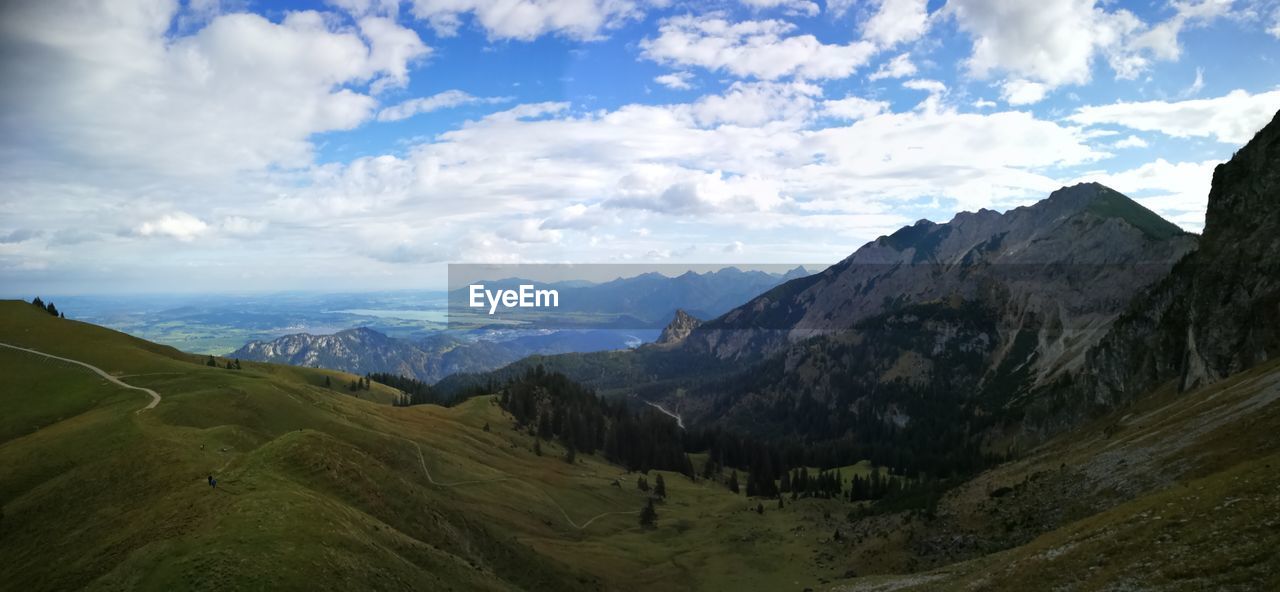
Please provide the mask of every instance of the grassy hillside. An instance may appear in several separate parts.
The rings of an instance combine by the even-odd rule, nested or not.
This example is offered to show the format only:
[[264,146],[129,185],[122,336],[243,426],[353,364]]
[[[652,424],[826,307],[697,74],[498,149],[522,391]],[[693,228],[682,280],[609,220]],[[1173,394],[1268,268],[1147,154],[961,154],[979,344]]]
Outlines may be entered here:
[[[191,356],[88,324],[56,319],[22,302],[0,302],[0,341],[93,364],[132,385],[154,389],[164,397],[155,409],[140,412],[150,397],[112,385],[83,367],[0,347],[0,368],[8,378],[0,389],[0,557],[0,579],[6,589],[42,590],[97,589],[555,589],[799,589],[842,574],[842,566],[814,563],[834,527],[837,504],[814,500],[756,514],[754,503],[715,484],[666,473],[670,500],[658,506],[658,529],[641,529],[636,516],[646,496],[635,488],[635,477],[588,455],[569,466],[556,446],[544,443],[538,457],[529,436],[516,432],[490,397],[481,397],[455,408],[421,406],[398,408],[385,404],[395,394],[378,388],[359,397],[339,387],[352,378],[339,373],[252,363],[238,371],[207,367],[202,356]],[[220,480],[215,491],[205,483],[210,473]],[[323,388],[328,374],[336,388]]]
[[[1176,393],[1171,385],[1124,411],[1103,418],[1052,441],[1025,459],[1002,465],[948,493],[933,520],[884,515],[864,521],[850,533],[853,555],[897,557],[901,564],[893,571],[918,573],[878,576],[844,582],[834,589],[852,591],[891,590],[1053,589],[1074,590],[1280,590],[1280,440],[1275,435],[1280,419],[1280,361],[1274,361],[1213,386],[1189,393]],[[901,541],[884,541],[868,534],[892,525]]]
[[[83,367],[0,347],[0,501],[0,588],[19,590],[327,589],[432,590],[834,590],[1104,588],[1117,581],[1142,589],[1275,589],[1279,586],[1280,444],[1280,362],[1267,365],[1195,394],[1158,393],[1125,412],[1099,419],[1022,459],[990,470],[947,493],[934,512],[862,513],[857,505],[831,500],[787,500],[786,508],[732,494],[720,484],[664,472],[670,498],[658,506],[658,528],[639,528],[636,514],[646,500],[633,475],[588,454],[567,465],[558,446],[542,442],[540,457],[529,434],[517,432],[492,397],[478,397],[456,407],[391,407],[392,392],[375,384],[373,391],[352,393],[341,387],[354,377],[333,372],[251,363],[238,371],[204,366],[204,360],[88,324],[56,319],[24,303],[0,302],[0,341],[93,364],[131,385],[155,389],[164,399],[145,412],[148,395],[114,385]],[[870,470],[863,464],[842,468],[845,478]],[[215,491],[205,483],[211,473],[220,481]]]
[[1186,233],[1184,230],[1133,200],[1113,190],[1104,188],[1098,196],[1089,203],[1089,211],[1103,218],[1116,218],[1123,219],[1155,240],[1163,240]]

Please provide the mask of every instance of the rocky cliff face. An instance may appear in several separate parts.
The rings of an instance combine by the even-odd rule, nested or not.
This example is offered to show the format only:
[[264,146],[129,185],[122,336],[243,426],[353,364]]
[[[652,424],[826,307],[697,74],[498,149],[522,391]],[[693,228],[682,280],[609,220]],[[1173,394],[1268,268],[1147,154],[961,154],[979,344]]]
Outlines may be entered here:
[[1280,354],[1280,113],[1228,162],[1218,166],[1214,174],[1200,249],[1174,269],[1169,277],[1131,307],[1091,355],[1080,387],[1102,405],[1131,398],[1172,379],[1184,390],[1215,382]]
[[[724,359],[747,360],[767,357],[805,339],[853,329],[866,320],[910,305],[953,300],[978,303],[995,314],[995,364],[1011,353],[1028,356],[1016,362],[1033,365],[1037,382],[1081,366],[1087,349],[1098,342],[1132,298],[1168,274],[1174,263],[1196,248],[1197,239],[1115,191],[1098,184],[1083,184],[1058,190],[1041,202],[1001,214],[990,210],[960,214],[944,225],[923,221],[865,245],[847,259],[821,273],[788,282],[698,328],[685,341],[685,347]],[[1032,350],[1014,348],[1014,343],[1034,338]]]
[[684,310],[680,309],[676,313],[672,321],[663,330],[655,344],[660,345],[674,345],[684,340],[691,332],[702,324],[702,321],[688,314]]

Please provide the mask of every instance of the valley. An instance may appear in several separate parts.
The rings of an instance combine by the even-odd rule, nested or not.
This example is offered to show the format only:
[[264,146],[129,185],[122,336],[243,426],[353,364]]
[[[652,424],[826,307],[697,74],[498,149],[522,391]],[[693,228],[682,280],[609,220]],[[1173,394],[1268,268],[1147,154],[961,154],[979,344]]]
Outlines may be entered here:
[[[1204,390],[1182,395],[1170,388],[1131,409],[1103,417],[950,491],[929,514],[819,498],[786,499],[784,508],[732,493],[720,481],[664,472],[667,492],[654,529],[640,528],[635,519],[647,496],[635,488],[636,475],[586,453],[567,465],[560,444],[541,441],[518,429],[493,397],[477,397],[455,407],[390,407],[380,384],[358,395],[322,387],[324,375],[343,383],[339,373],[250,363],[242,371],[206,367],[201,359],[84,324],[51,318],[23,303],[3,303],[3,339],[86,360],[163,394],[162,403],[145,414],[146,397],[77,366],[9,348],[0,349],[0,363],[23,378],[4,398],[2,552],[21,561],[6,564],[4,579],[30,589],[218,589],[248,587],[342,589],[353,585],[403,589],[448,585],[456,589],[830,589],[834,590],[959,589],[974,585],[1014,588],[1051,583],[1082,589],[1129,578],[1148,590],[1249,589],[1275,581],[1280,525],[1274,523],[1280,448],[1271,431],[1280,418],[1280,367],[1270,363]],[[16,395],[34,390],[65,394],[36,410]],[[1151,543],[1167,545],[1171,553],[1151,556]],[[204,484],[206,472],[220,480],[216,491]],[[1212,519],[1210,530],[1187,526]],[[81,557],[69,566],[58,557]]]

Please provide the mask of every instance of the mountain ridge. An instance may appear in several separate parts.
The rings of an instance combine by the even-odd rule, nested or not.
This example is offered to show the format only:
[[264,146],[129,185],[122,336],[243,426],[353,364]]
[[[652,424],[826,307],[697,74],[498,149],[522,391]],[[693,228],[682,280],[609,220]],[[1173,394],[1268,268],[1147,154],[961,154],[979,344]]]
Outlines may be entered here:
[[[1011,321],[1027,310],[1063,316],[1062,322],[1093,332],[1120,308],[1103,301],[1130,298],[1134,292],[1164,276],[1173,263],[1195,248],[1197,238],[1164,221],[1163,227],[1146,218],[1148,210],[1113,190],[1094,182],[1062,188],[1034,205],[1015,208],[1003,214],[988,210],[958,213],[950,222],[940,224],[924,220],[869,242],[843,260],[804,282],[790,281],[706,323],[690,335],[684,346],[729,359],[757,359],[811,336],[837,330],[848,330],[862,320],[904,303],[934,301],[956,295],[971,299],[981,297],[975,274],[982,274],[981,281],[999,282],[1009,289],[1013,298],[1033,299],[1038,282],[1056,281],[1067,298],[1063,311],[1048,311],[1053,303],[1041,299],[1009,314]],[[1048,277],[1040,267],[1051,264],[1073,267],[1074,276]],[[1084,286],[1111,291],[1094,299],[1078,292]],[[1126,276],[1108,272],[1107,267],[1128,267]],[[1096,213],[1097,209],[1119,210],[1122,215]]]
[[1182,391],[1209,384],[1280,355],[1280,257],[1280,112],[1227,162],[1215,167],[1206,213],[1206,221],[1200,249],[1178,265],[1164,281],[1132,306],[1118,322],[1113,332],[1091,356],[1090,369],[1078,395],[1106,403],[1130,399],[1166,381],[1175,380]]

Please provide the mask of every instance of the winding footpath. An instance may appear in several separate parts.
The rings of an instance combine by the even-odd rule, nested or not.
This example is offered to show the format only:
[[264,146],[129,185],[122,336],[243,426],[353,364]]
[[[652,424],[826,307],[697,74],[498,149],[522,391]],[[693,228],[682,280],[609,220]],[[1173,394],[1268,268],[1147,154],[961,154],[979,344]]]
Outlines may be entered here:
[[[535,485],[508,475],[485,479],[445,482],[437,481],[432,475],[427,467],[420,444],[406,438],[400,438],[415,445],[421,466],[429,482],[434,486],[450,488],[468,485],[505,481],[511,481],[534,489],[550,502],[573,528],[583,530],[597,520],[611,515],[638,514],[640,511],[618,511],[601,513],[590,518],[582,524],[575,522],[558,502],[543,490]],[[151,401],[137,413],[152,409],[162,400],[160,394],[151,389],[127,384],[98,367],[84,362],[10,344],[0,342],[0,347],[5,347],[84,367],[110,382],[123,388],[145,392],[151,397]]]
[[649,401],[643,401],[648,405],[654,408],[658,411],[676,420],[677,424],[680,429],[685,429],[681,415],[668,410],[660,404]]
[[143,408],[138,410],[137,413],[154,408],[161,400],[161,396],[155,391],[151,389],[129,385],[99,368],[84,362],[50,354],[31,349],[0,342],[0,346],[30,353],[65,362],[81,366],[92,371],[108,381],[123,388],[141,391],[150,395],[151,401]]
[[566,521],[574,528],[578,530],[584,530],[598,519],[613,515],[634,514],[639,514],[639,511],[620,511],[606,512],[593,516],[580,525],[574,521],[560,504],[544,490],[534,484],[521,480],[509,475],[485,479],[450,482],[440,482],[433,477],[426,465],[424,456],[419,443],[406,439],[404,440],[413,443],[417,450],[422,468],[428,480],[432,485],[449,488],[468,485],[502,481],[509,481],[520,484],[533,489],[547,499],[561,514]]

